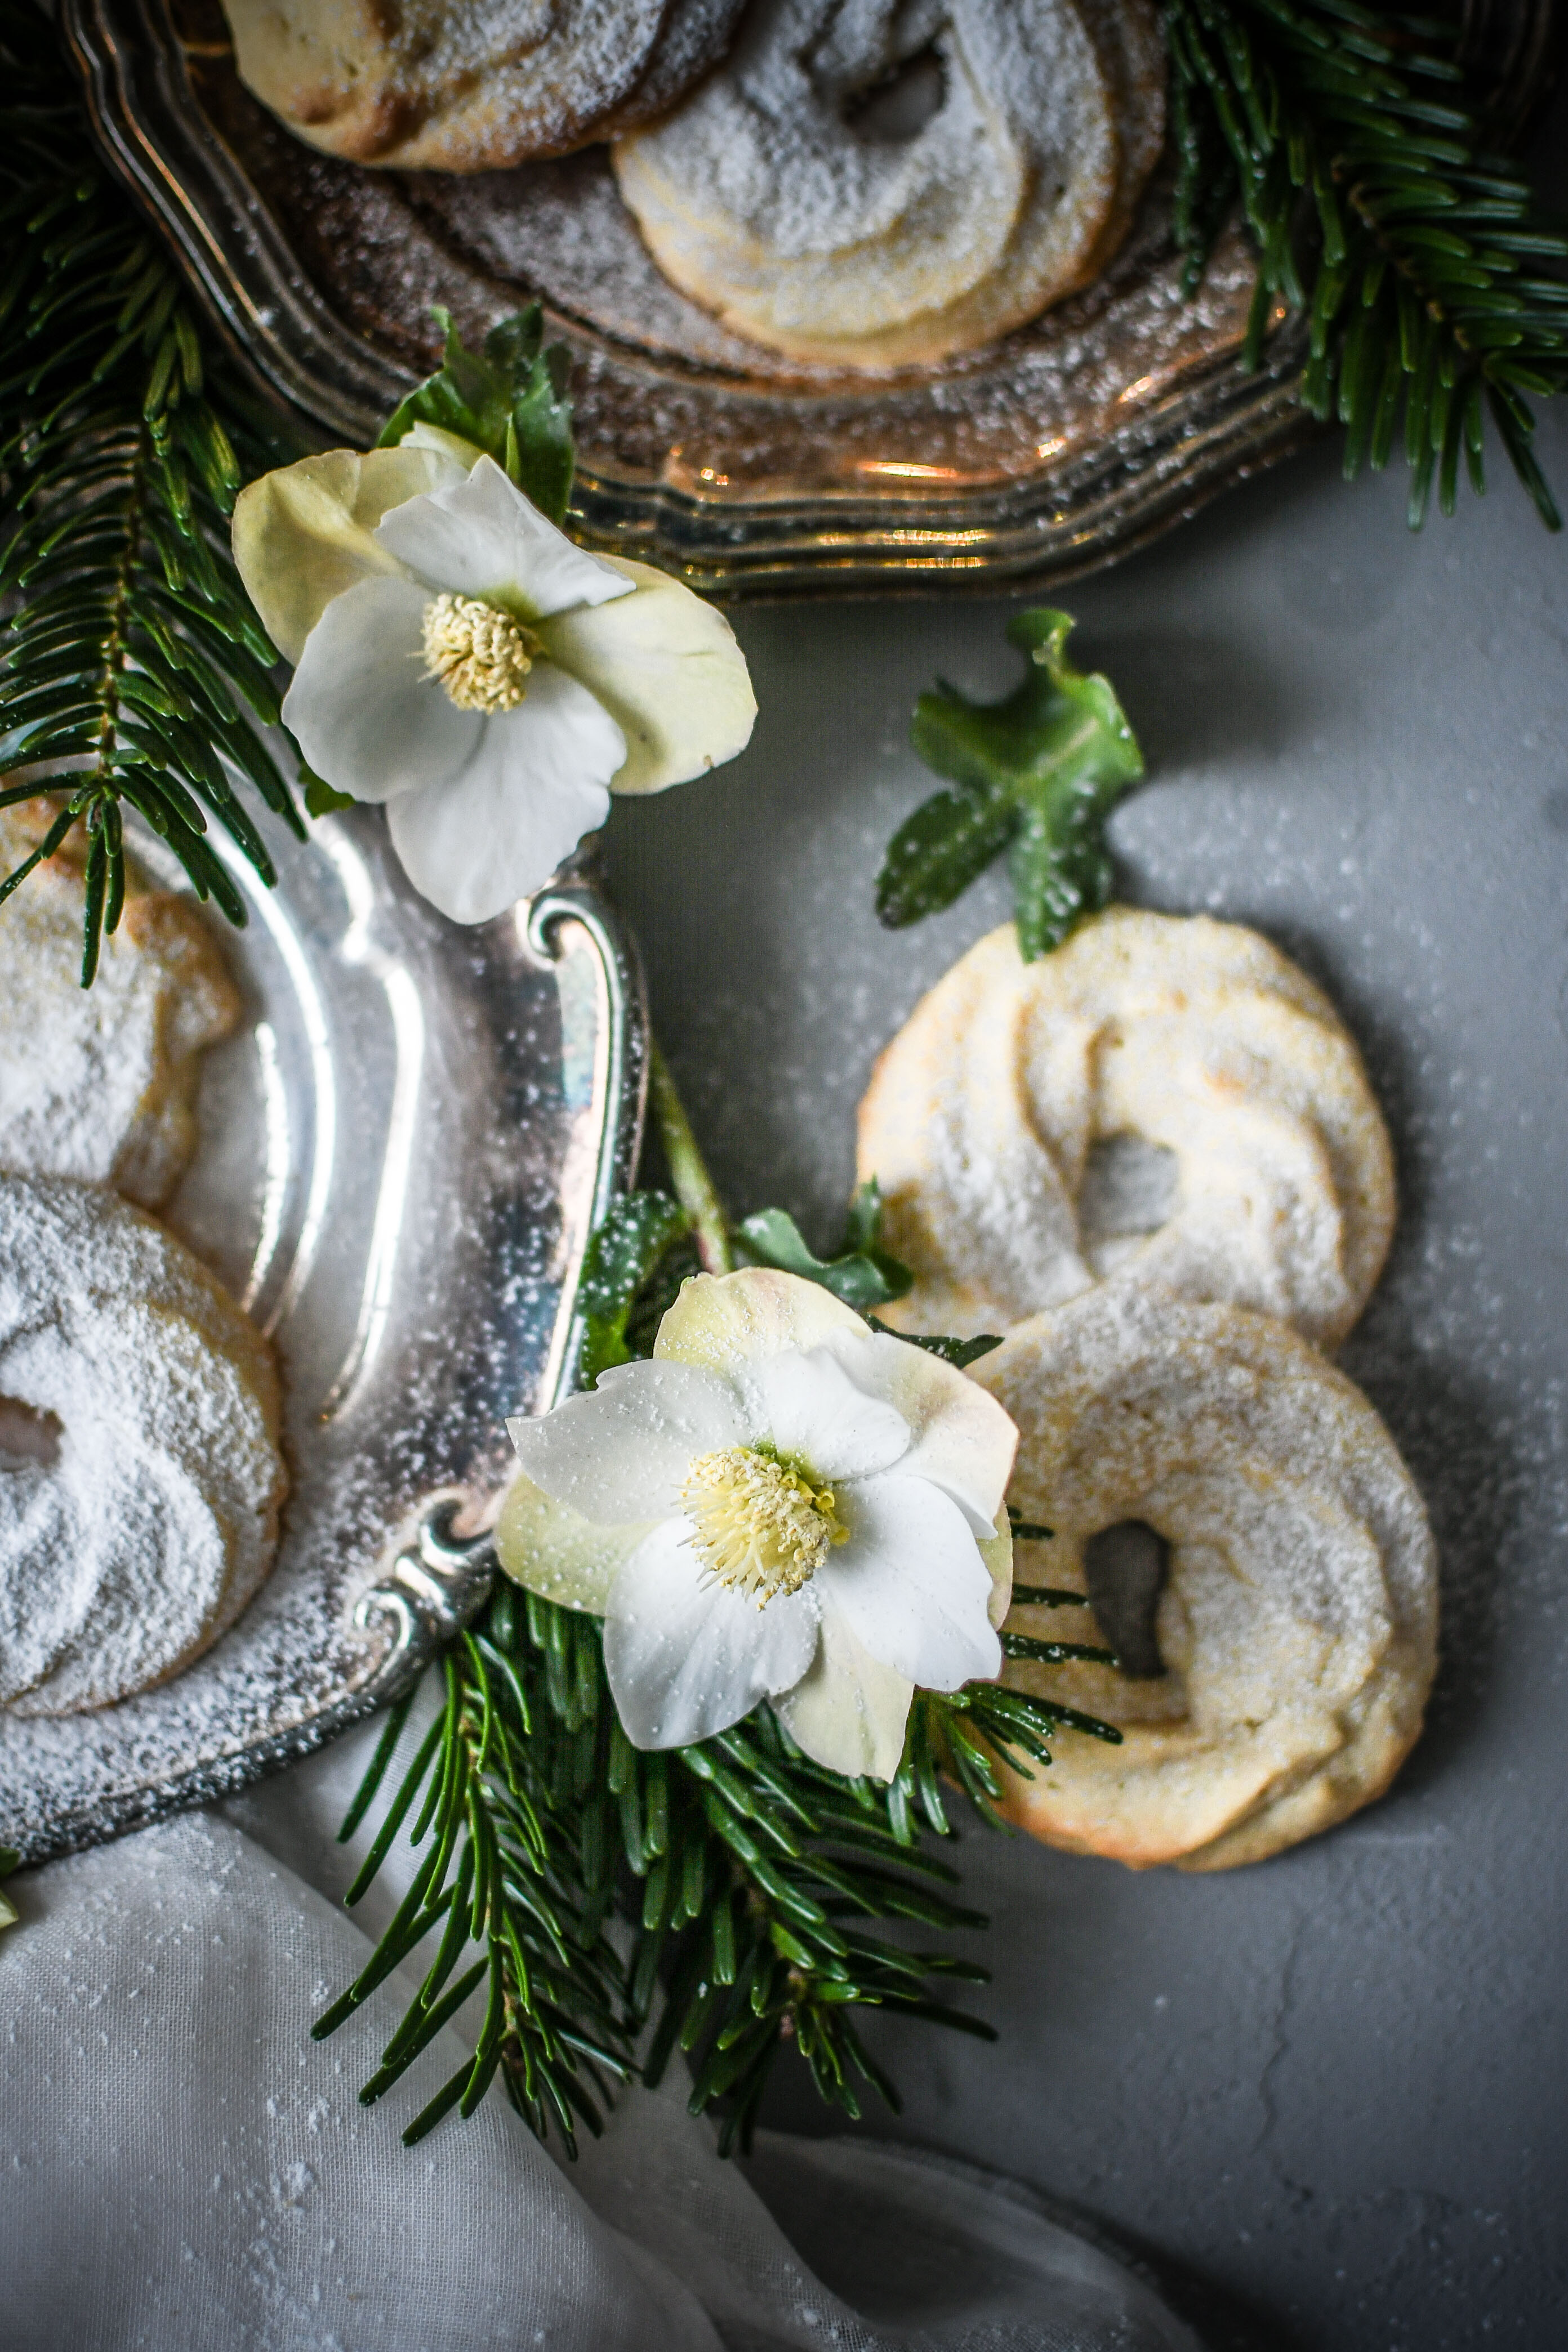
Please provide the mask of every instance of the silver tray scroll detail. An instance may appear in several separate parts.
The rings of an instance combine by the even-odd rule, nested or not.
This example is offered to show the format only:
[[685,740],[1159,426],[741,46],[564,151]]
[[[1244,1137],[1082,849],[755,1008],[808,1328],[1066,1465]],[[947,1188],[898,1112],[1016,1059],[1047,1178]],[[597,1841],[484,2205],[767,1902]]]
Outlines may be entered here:
[[[545,1408],[572,1385],[583,1334],[576,1293],[588,1236],[636,1167],[646,1092],[646,1014],[637,951],[584,861],[495,923],[468,930],[447,922],[414,894],[391,854],[379,810],[335,815],[280,851],[275,892],[217,839],[248,905],[249,926],[223,942],[248,1015],[237,1036],[208,1055],[199,1104],[203,1148],[166,1215],[274,1341],[282,1375],[290,1488],[274,1574],[237,1625],[184,1675],[117,1706],[54,1720],[0,1715],[0,1842],[39,1862],[228,1791],[316,1746],[403,1688],[482,1601],[495,1567],[486,1527],[510,1472],[507,1413]],[[178,883],[158,844],[143,835],[136,852],[162,881]]]

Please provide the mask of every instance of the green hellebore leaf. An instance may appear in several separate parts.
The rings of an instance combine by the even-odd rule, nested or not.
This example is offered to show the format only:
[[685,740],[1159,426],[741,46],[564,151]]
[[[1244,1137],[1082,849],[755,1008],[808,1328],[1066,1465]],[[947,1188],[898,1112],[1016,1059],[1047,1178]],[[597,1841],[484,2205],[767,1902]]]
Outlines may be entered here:
[[319,819],[336,811],[355,805],[353,795],[340,792],[301,761],[300,764],[299,779],[303,789],[306,810],[310,816]]
[[432,310],[447,338],[442,368],[399,404],[380,436],[380,446],[395,446],[416,423],[425,423],[457,435],[486,451],[550,520],[560,525],[566,511],[574,467],[570,404],[565,395],[569,354],[562,343],[542,349],[542,310],[537,301],[490,330],[479,354],[461,343],[448,312],[437,305]]
[[[12,1849],[0,1847],[0,1878],[6,1876],[18,1866],[20,1859],[19,1853]],[[0,1930],[17,1922],[19,1915],[16,1908],[4,1895],[0,1895]]]
[[584,1387],[592,1387],[602,1371],[630,1360],[631,1351],[626,1342],[626,1325],[638,1296],[670,1245],[689,1229],[690,1218],[674,1199],[661,1192],[637,1192],[615,1200],[591,1239],[579,1287],[578,1306],[586,1324],[579,1379]]
[[1060,611],[1040,607],[1016,615],[1007,626],[1008,640],[1029,657],[1026,677],[1012,695],[995,704],[976,704],[945,684],[919,698],[910,736],[921,760],[956,787],[924,802],[893,835],[878,881],[878,915],[889,929],[902,927],[951,904],[1005,845],[1010,858],[1020,950],[1026,961],[1061,942],[1080,918],[1107,903],[1113,874],[1103,837],[1104,822],[1121,793],[1145,772],[1141,751],[1109,679],[1075,671],[1064,652],[1074,621]]
[[882,1206],[875,1179],[859,1187],[852,1201],[839,1253],[827,1261],[817,1258],[810,1250],[793,1218],[781,1209],[765,1209],[744,1220],[737,1229],[734,1239],[749,1262],[790,1273],[819,1284],[859,1313],[905,1295],[913,1283],[912,1272],[878,1244]]
[[962,1370],[1003,1345],[1001,1335],[982,1334],[967,1340],[948,1337],[935,1336],[892,1330],[873,1314],[867,1318],[874,1331],[890,1336],[931,1353]]

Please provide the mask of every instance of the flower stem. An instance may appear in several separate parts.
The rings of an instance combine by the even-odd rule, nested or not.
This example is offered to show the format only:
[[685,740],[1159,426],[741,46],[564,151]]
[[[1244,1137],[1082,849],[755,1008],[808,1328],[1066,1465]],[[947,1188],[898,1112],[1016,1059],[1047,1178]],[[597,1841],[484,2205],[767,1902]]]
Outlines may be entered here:
[[699,1255],[705,1271],[714,1275],[728,1275],[734,1267],[726,1217],[668,1065],[656,1040],[650,1039],[649,1059],[650,1098],[675,1194],[692,1220]]

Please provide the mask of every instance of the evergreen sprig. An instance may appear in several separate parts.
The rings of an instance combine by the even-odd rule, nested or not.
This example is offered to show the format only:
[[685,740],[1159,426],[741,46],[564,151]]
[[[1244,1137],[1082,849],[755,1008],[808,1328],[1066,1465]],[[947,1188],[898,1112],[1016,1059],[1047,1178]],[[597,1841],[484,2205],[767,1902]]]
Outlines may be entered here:
[[[807,1759],[765,1704],[725,1733],[668,1752],[638,1752],[622,1731],[604,1668],[601,1621],[501,1580],[479,1620],[446,1654],[441,1709],[390,1801],[348,1900],[355,1903],[376,1876],[405,1820],[424,1854],[407,1894],[363,1972],[314,2028],[327,2035],[438,1929],[434,1959],[361,2099],[378,2099],[481,1985],[488,1990],[477,2050],[405,2131],[414,2143],[454,2107],[469,2115],[499,2072],[510,2099],[542,2138],[553,2129],[571,2152],[580,2123],[597,2132],[611,2082],[633,2072],[656,2084],[679,2050],[691,2065],[693,2114],[721,2104],[721,2151],[749,2144],[771,2071],[785,2046],[799,2049],[824,2099],[857,2118],[868,2087],[896,2109],[897,2092],[865,2047],[856,2012],[879,2007],[990,2039],[992,2028],[940,1997],[946,1985],[986,1982],[987,1970],[946,1950],[911,1949],[879,1930],[907,1921],[945,1935],[985,1924],[946,1893],[957,1875],[931,1845],[957,1836],[943,1777],[995,1828],[1005,1777],[1049,1769],[1051,1738],[1063,1730],[1118,1742],[1115,1728],[1073,1708],[994,1683],[914,1695],[900,1769],[889,1784],[836,1775]],[[730,1229],[663,1060],[654,1109],[678,1196],[637,1191],[616,1203],[591,1244],[580,1294],[589,1334],[581,1379],[651,1351],[660,1316],[696,1262],[694,1227],[705,1220],[709,1250],[724,1255],[740,1236],[782,1243],[789,1269],[846,1298],[907,1275],[879,1247],[880,1207],[873,1187],[857,1193],[840,1254],[817,1259],[783,1213],[771,1210]],[[390,1719],[341,1834],[353,1835],[378,1795],[412,1703],[405,1699]],[[1005,1655],[1115,1663],[1104,1649],[1003,1633]],[[1039,1606],[1083,1606],[1081,1593],[1026,1587],[1017,1596]],[[604,1931],[613,1910],[633,1932],[624,1963]],[[935,1342],[942,1354],[970,1360],[990,1343]]]
[[1215,232],[1238,198],[1260,251],[1259,274],[1247,338],[1247,364],[1257,366],[1279,302],[1309,313],[1311,346],[1301,396],[1316,416],[1345,425],[1344,474],[1386,465],[1401,429],[1410,471],[1409,521],[1423,523],[1435,484],[1441,510],[1455,511],[1461,463],[1475,491],[1482,490],[1486,413],[1545,524],[1559,530],[1562,517],[1532,449],[1535,421],[1528,401],[1568,385],[1568,236],[1542,216],[1517,164],[1493,151],[1484,120],[1465,101],[1452,26],[1335,0],[1167,0],[1164,20],[1178,174],[1174,219],[1194,290]]
[[[901,1769],[889,1785],[840,1778],[809,1760],[766,1706],[717,1738],[666,1753],[639,1753],[623,1734],[605,1675],[599,1621],[504,1583],[437,1668],[445,1687],[437,1715],[389,1800],[348,1902],[360,1900],[405,1823],[423,1855],[407,1893],[363,1971],[312,2029],[319,2039],[332,2033],[422,1944],[437,1939],[423,1981],[360,2096],[369,2105],[394,2085],[438,2032],[482,1986],[486,2005],[476,2050],[404,2131],[412,2146],[454,2108],[470,2116],[498,2074],[510,2101],[542,2139],[554,2130],[571,2154],[581,2125],[597,2134],[612,2084],[635,2073],[657,2084],[678,2048],[692,2065],[691,2112],[724,2102],[720,2150],[748,2145],[770,2073],[783,2048],[798,2047],[824,2098],[858,2118],[866,2085],[897,2110],[897,2091],[865,2048],[854,2012],[881,2007],[992,2040],[992,2027],[937,1997],[943,1984],[986,1982],[986,1969],[949,1951],[910,1950],[876,1929],[904,1920],[946,1934],[986,1924],[944,1892],[957,1875],[928,1845],[956,1835],[941,1780],[945,1771],[993,1824],[1004,1771],[1047,1768],[1056,1729],[1119,1737],[1093,1717],[996,1684],[916,1696]],[[341,1834],[352,1836],[379,1796],[413,1697],[393,1711]],[[1110,1662],[1100,1648],[1029,1642],[1029,1656]],[[616,1909],[634,1931],[625,1962],[603,1930]],[[632,2050],[657,2009],[658,2019],[639,2068]]]
[[233,777],[300,835],[304,830],[289,789],[255,727],[279,717],[270,670],[276,659],[226,553],[226,520],[242,478],[279,455],[273,428],[212,362],[174,263],[140,223],[92,147],[80,101],[47,20],[23,0],[0,0],[0,209],[5,257],[0,282],[0,486],[13,525],[0,557],[0,593],[11,607],[0,664],[0,751],[5,768],[36,771],[0,793],[0,807],[62,792],[66,796],[33,854],[0,883],[0,902],[83,821],[87,837],[83,982],[92,980],[103,934],[116,928],[124,894],[121,805],[133,807],[173,848],[198,894],[243,924],[246,904],[208,840],[208,815],[216,819],[268,882],[273,862]]

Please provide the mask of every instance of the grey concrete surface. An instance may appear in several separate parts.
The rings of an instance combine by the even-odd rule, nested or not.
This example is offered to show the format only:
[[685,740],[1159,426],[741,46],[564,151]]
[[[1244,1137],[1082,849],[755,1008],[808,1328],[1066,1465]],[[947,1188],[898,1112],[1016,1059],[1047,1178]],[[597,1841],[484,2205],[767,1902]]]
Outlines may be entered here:
[[[963,1855],[971,1894],[989,1913],[995,2047],[885,2025],[876,2041],[905,2087],[903,2117],[876,2127],[1006,2169],[1095,2214],[1190,2279],[1214,2343],[1331,2352],[1455,2352],[1483,2345],[1568,2346],[1568,2120],[1564,2114],[1565,1499],[1563,1416],[1568,1359],[1568,546],[1542,531],[1510,478],[1414,539],[1403,525],[1404,470],[1347,489],[1328,447],[1233,494],[1151,551],[1068,593],[1080,659],[1112,674],[1149,752],[1151,779],[1113,824],[1123,896],[1171,910],[1206,909],[1260,925],[1331,990],[1363,1046],[1397,1141],[1404,1213],[1390,1270],[1342,1360],[1384,1412],[1427,1497],[1443,1547],[1444,1663],[1426,1738],[1390,1797],[1351,1824],[1273,1863],[1211,1879],[1148,1873],[972,1835]],[[1016,673],[1000,630],[1014,604],[943,602],[757,611],[739,621],[763,703],[754,745],[736,765],[658,803],[621,806],[610,829],[615,887],[643,938],[657,1024],[733,1208],[784,1202],[820,1241],[832,1237],[851,1176],[853,1111],[874,1055],[924,988],[1007,909],[995,875],[942,919],[896,936],[877,927],[871,888],[882,843],[931,784],[906,745],[912,698],[940,670],[972,691],[1000,692]],[[773,2119],[822,2129],[808,2087],[784,2082]],[[1542,455],[1568,492],[1568,417],[1547,417]]]

